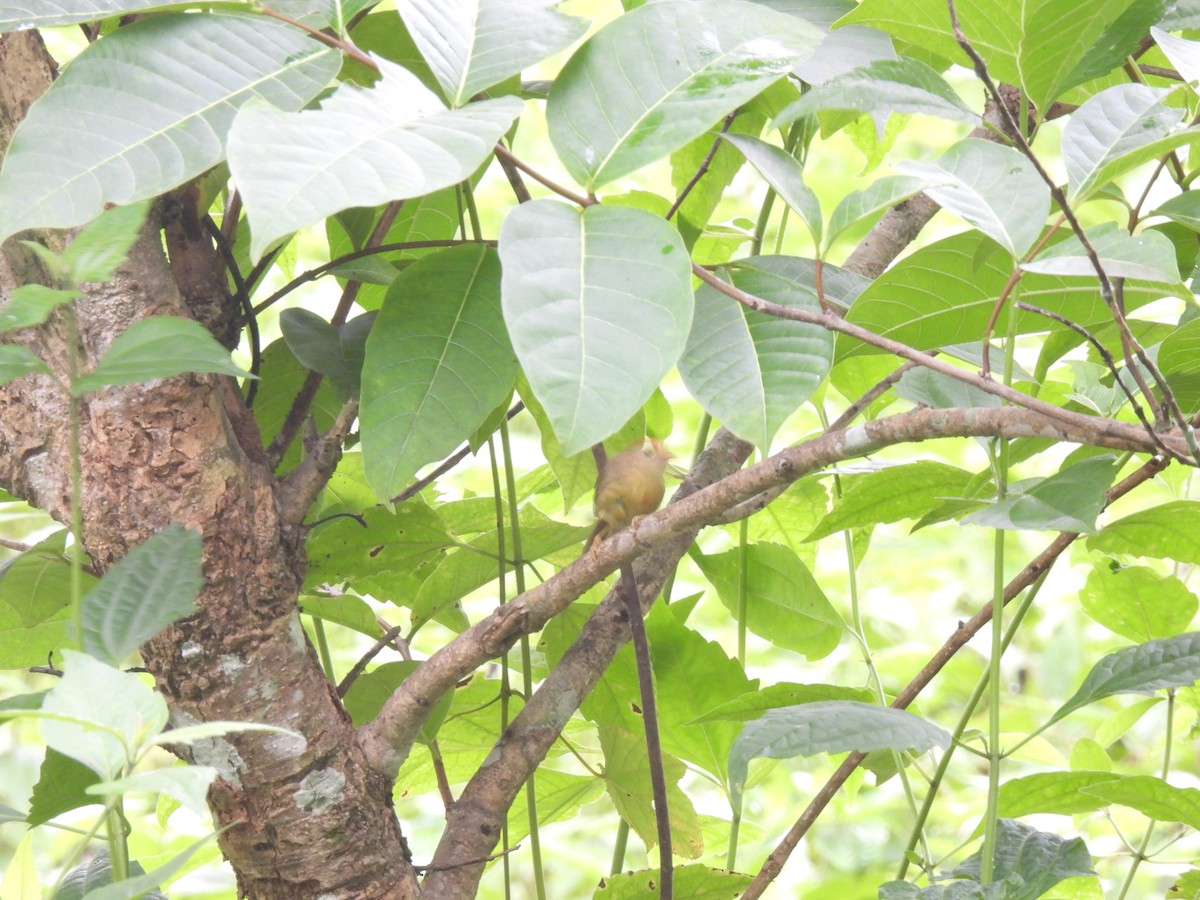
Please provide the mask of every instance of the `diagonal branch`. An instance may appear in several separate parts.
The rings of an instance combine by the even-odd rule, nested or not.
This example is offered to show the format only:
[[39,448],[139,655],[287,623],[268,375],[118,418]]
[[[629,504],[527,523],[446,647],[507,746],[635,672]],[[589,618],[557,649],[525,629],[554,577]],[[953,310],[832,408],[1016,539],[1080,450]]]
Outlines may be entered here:
[[[433,703],[473,669],[501,655],[524,634],[534,633],[587,589],[638,556],[672,542],[675,537],[716,520],[724,510],[758,494],[839,462],[871,454],[886,446],[944,437],[1035,437],[1154,454],[1160,451],[1138,425],[1076,414],[1056,418],[1031,409],[1001,408],[919,409],[831,432],[784,450],[755,465],[737,471],[651,515],[605,542],[602,546],[496,610],[435,653],[388,699],[377,718],[358,731],[370,765],[384,777],[394,777]],[[1173,455],[1182,453],[1185,445],[1177,436],[1162,436]]]

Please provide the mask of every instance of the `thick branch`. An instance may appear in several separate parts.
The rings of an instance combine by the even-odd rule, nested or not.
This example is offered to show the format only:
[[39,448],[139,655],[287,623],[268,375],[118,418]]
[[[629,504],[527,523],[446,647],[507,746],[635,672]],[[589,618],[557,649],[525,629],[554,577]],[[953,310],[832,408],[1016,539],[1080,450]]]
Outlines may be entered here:
[[[380,773],[392,775],[406,756],[432,704],[460,679],[488,660],[498,657],[523,634],[531,634],[601,579],[650,549],[663,546],[676,536],[718,519],[724,510],[775,486],[786,484],[829,465],[869,454],[890,445],[947,437],[987,436],[1008,438],[1035,437],[1154,454],[1156,449],[1144,431],[1135,425],[1096,417],[1078,416],[1079,421],[1061,422],[1039,413],[1012,407],[978,409],[920,409],[832,432],[785,450],[670,505],[610,539],[596,550],[492,613],[429,658],[386,703],[378,717],[359,731],[370,762]],[[1170,435],[1163,439],[1175,452],[1184,449],[1181,439]]]

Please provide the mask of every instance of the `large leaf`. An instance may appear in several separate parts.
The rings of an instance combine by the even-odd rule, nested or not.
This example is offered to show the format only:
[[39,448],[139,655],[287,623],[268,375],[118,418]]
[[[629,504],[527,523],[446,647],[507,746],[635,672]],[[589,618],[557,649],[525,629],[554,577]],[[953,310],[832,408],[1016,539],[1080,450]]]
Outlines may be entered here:
[[743,0],[665,0],[632,10],[600,30],[577,50],[556,80],[547,102],[547,121],[552,141],[569,174],[591,191],[660,158],[708,130],[714,122],[746,102],[784,74],[821,41],[821,32],[801,20]]
[[[994,79],[1021,86],[1037,109],[1045,111],[1051,102],[1076,81],[1074,73],[1079,62],[1089,53],[1109,25],[1137,0],[1095,0],[1087,5],[1087,16],[1081,16],[1077,0],[961,0],[955,4],[963,32],[983,58]],[[948,9],[943,0],[865,0],[841,22],[872,26],[969,68],[971,63],[959,46],[951,29]]]
[[167,724],[168,714],[165,700],[134,674],[120,671],[79,652],[64,649],[65,675],[46,695],[40,714],[54,717],[41,719],[41,733],[47,744],[56,750],[84,764],[105,779],[116,778],[131,761],[130,755]]
[[229,166],[242,194],[253,233],[251,256],[256,259],[279,239],[338,210],[425,195],[466,179],[484,160],[521,110],[520,100],[508,97],[476,103],[451,112],[407,70],[376,56],[382,77],[368,90],[346,82],[322,103],[320,109],[292,112],[261,102],[246,105],[235,120],[229,138]]
[[395,496],[422,465],[442,459],[462,443],[511,392],[516,376],[516,362],[506,335],[500,304],[500,263],[495,251],[482,245],[463,245],[416,261],[393,283],[369,337],[363,371],[361,420],[365,471],[369,483],[380,497]]
[[[679,367],[686,386],[706,410],[737,434],[768,452],[771,441],[782,424],[823,383],[832,362],[833,337],[820,326],[788,320],[752,311],[711,287],[703,284],[697,291],[695,317]],[[812,284],[813,266],[810,261],[787,257],[758,257],[741,262],[724,276],[738,288],[780,305],[817,312],[820,308]],[[831,290],[840,287],[834,266],[826,269]],[[836,297],[843,303],[853,298]]]
[[586,20],[564,15],[551,9],[558,0],[409,0],[399,5],[399,14],[444,91],[452,106],[463,106],[477,93],[563,49],[583,34],[587,27]]
[[1012,530],[1052,530],[1094,534],[1097,519],[1105,504],[1105,494],[1116,474],[1117,468],[1112,456],[1098,456],[1074,464],[1051,476],[1015,486],[1007,496],[966,516],[962,522],[992,528]]
[[1004,246],[1014,258],[1022,258],[1040,237],[1050,206],[1049,191],[1031,162],[1016,149],[980,139],[969,138],[954,145],[935,162],[905,161],[896,167],[903,174],[925,179],[928,196]]
[[116,666],[139,646],[171,623],[195,611],[195,599],[203,584],[201,572],[202,543],[199,533],[174,523],[133,549],[112,567],[82,601],[83,649],[93,657]]
[[1058,721],[1075,710],[1105,697],[1121,693],[1152,693],[1159,689],[1190,686],[1200,678],[1200,632],[1190,632],[1176,636],[1154,640],[1108,654],[1096,663],[1076,693],[1051,718],[1050,722]]
[[192,372],[218,373],[238,377],[248,374],[231,361],[228,349],[219,344],[203,326],[193,320],[169,316],[154,316],[137,322],[115,339],[90,372],[77,378],[70,387],[77,396],[106,386],[130,384]]
[[503,264],[502,296],[505,321],[517,355],[530,384],[547,413],[567,456],[578,452],[615,432],[646,402],[683,351],[694,312],[689,261],[679,233],[657,216],[635,208],[590,206],[581,213],[556,201],[536,200],[511,211],[500,232],[500,253]]
[[[1025,824],[1009,819],[1000,819],[994,857],[994,878],[999,882],[1019,875],[1019,887],[1006,891],[1002,896],[1007,900],[1037,900],[1065,878],[1094,875],[1091,857],[1083,840],[1079,838],[1065,839],[1057,835],[1041,832]],[[980,880],[982,873],[982,851],[978,851],[948,874]]]
[[1185,413],[1190,414],[1200,409],[1200,319],[1194,319],[1175,330],[1163,340],[1158,352],[1158,365]]
[[1200,566],[1200,502],[1187,500],[1170,502],[1131,514],[1106,526],[1100,533],[1088,540],[1089,549],[1105,552],[1157,558],[1167,558]]
[[1177,635],[1183,632],[1193,619],[1199,604],[1197,598],[1181,580],[1172,575],[1163,575],[1146,566],[1111,567],[1099,565],[1090,572],[1079,597],[1082,608],[1087,615],[1114,632],[1137,642]]
[[0,32],[29,28],[97,21],[119,14],[128,14],[182,3],[173,4],[164,0],[57,0],[53,4],[39,0],[8,0],[0,10]]
[[1193,830],[1200,829],[1200,790],[1193,788],[1180,788],[1172,786],[1160,778],[1142,775],[1108,780],[1079,788],[1084,792],[1105,801],[1133,808],[1149,818],[1160,821],[1184,824]]
[[933,460],[925,460],[907,464],[887,467],[875,472],[845,478],[843,493],[831,512],[805,537],[805,541],[813,541],[844,530],[909,519],[918,519],[948,500],[960,496],[966,491],[974,476],[966,470]]
[[342,395],[347,397],[359,394],[366,341],[376,317],[375,312],[365,313],[335,328],[321,316],[302,307],[292,307],[280,314],[280,326],[284,338],[296,358],[308,369],[326,376],[335,384]]
[[712,583],[725,607],[737,616],[740,590],[746,591],[746,627],[756,634],[784,648],[804,654],[810,660],[824,658],[839,645],[844,628],[842,621],[811,572],[791,549],[779,544],[757,543],[747,546],[744,554],[736,548],[710,557],[696,554],[694,558],[706,578]]
[[814,245],[819,247],[821,243],[823,222],[819,200],[803,180],[803,168],[793,156],[782,149],[752,136],[724,133],[722,138],[737,147],[781,198],[801,219],[811,235]]
[[780,112],[773,122],[774,127],[783,127],[804,116],[827,110],[842,110],[883,115],[898,113],[930,115],[974,124],[980,116],[964,102],[942,76],[925,64],[913,59],[896,60],[880,60],[853,70],[811,90]]
[[[1132,236],[1113,221],[1086,229],[1085,235],[1109,277],[1138,278],[1148,282],[1175,285],[1181,280],[1174,249],[1169,239],[1160,232],[1148,230]],[[1022,269],[1054,275],[1097,277],[1097,273],[1080,240],[1073,235],[1041,252],[1032,262],[1022,263]]]
[[1104,807],[1108,803],[1093,796],[1089,789],[1098,784],[1122,778],[1110,772],[1098,771],[1057,771],[1038,773],[1008,780],[1000,788],[998,806],[1000,815],[1007,818],[1018,818],[1026,815],[1047,813],[1069,815],[1091,812]]
[[[846,320],[879,334],[923,350],[980,340],[997,301],[1011,276],[1012,260],[981,233],[973,231],[944,239],[922,248],[892,266],[865,289],[850,310]],[[1085,327],[1098,327],[1112,322],[1110,314],[1092,281],[1029,272],[1021,279],[1021,298],[1030,304],[1056,312]],[[1132,308],[1162,297],[1163,288],[1132,280],[1125,285],[1126,307]],[[1062,329],[1066,327],[1045,317],[1024,311],[1016,313],[1015,329],[1018,334]],[[838,360],[861,353],[881,353],[849,338],[839,338],[835,346]]]
[[757,757],[783,759],[800,756],[851,751],[867,752],[880,749],[911,750],[919,753],[937,747],[946,748],[950,743],[950,735],[940,728],[908,712],[854,701],[819,701],[796,706],[767,710],[760,718],[746,723],[730,753],[729,770],[735,809],[740,807],[740,794],[744,786],[750,760]]
[[1063,131],[1062,152],[1069,183],[1068,197],[1073,201],[1084,199],[1120,175],[1187,142],[1200,140],[1200,130],[1175,130],[1186,114],[1183,109],[1168,106],[1163,102],[1169,91],[1138,84],[1122,84],[1107,89],[1091,98],[1073,113]]
[[158,195],[202,173],[225,157],[225,136],[238,108],[253,96],[284,109],[299,109],[321,90],[337,72],[339,56],[294,27],[260,16],[226,13],[156,15],[124,27],[87,47],[32,107],[16,131],[0,171],[0,240],[27,227],[69,227],[91,220],[108,202],[119,205]]

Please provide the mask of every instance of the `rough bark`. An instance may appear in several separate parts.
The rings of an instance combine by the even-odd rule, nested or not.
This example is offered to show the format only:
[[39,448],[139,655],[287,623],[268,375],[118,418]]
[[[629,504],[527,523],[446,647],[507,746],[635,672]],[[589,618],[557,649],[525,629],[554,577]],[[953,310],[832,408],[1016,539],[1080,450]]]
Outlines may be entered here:
[[[217,720],[265,722],[294,730],[296,737],[247,733],[194,745],[187,755],[221,773],[209,794],[217,827],[233,826],[218,838],[246,897],[402,898],[416,896],[415,876],[391,806],[391,780],[366,766],[350,720],[334,695],[301,628],[296,602],[304,568],[301,532],[278,516],[275,478],[256,455],[243,449],[247,420],[228,384],[213,376],[191,375],[95,392],[82,405],[83,518],[85,548],[100,573],[163,527],[176,521],[202,533],[205,586],[197,600],[199,612],[147,643],[142,653],[178,724]],[[63,521],[69,520],[70,466],[66,397],[50,378],[31,375],[0,388],[0,485]],[[90,287],[74,307],[80,352],[85,369],[125,329],[147,315],[189,315],[162,250],[157,224],[150,224],[113,282]],[[32,31],[0,37],[0,123],[5,141],[34,94],[48,85],[52,69]],[[65,378],[72,331],[62,314],[42,327],[15,335]],[[0,288],[27,282],[32,273],[15,242],[7,243]]]

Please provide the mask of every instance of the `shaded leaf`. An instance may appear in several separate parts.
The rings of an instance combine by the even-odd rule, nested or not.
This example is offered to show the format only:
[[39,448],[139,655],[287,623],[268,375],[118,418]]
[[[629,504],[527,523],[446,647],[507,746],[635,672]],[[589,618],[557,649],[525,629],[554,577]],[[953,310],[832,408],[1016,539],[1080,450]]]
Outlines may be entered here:
[[1095,533],[1097,519],[1106,502],[1105,494],[1117,472],[1115,460],[1109,456],[1101,456],[1082,461],[1046,478],[1013,485],[1008,495],[964,517],[961,522],[986,527],[1013,530],[1052,530],[1082,533]]
[[1200,633],[1190,632],[1176,636],[1154,640],[1107,654],[1095,664],[1076,693],[1051,717],[1050,722],[1056,722],[1075,710],[1105,697],[1123,693],[1149,694],[1160,689],[1193,685],[1200,677]]
[[[1037,900],[1065,878],[1094,875],[1091,858],[1083,839],[1077,838],[1067,839],[1040,831],[1011,819],[1000,819],[994,858],[994,877],[997,881],[1020,876],[1020,889],[1007,891],[1003,896],[1008,900]],[[967,876],[978,881],[981,877],[982,852],[978,851],[948,874],[955,876]]]
[[716,590],[723,605],[736,617],[739,609],[739,594],[743,587],[746,592],[746,628],[783,648],[804,654],[810,660],[821,659],[833,651],[840,642],[844,625],[813,575],[792,550],[779,544],[757,543],[746,547],[744,555],[738,548],[714,555],[693,554],[693,559]]
[[130,384],[192,372],[225,374],[236,377],[252,377],[231,361],[229,350],[218,343],[211,333],[196,321],[172,316],[154,316],[136,322],[112,342],[91,371],[77,378],[71,386],[76,396],[108,386]]
[[463,245],[420,259],[394,281],[367,341],[363,374],[361,419],[365,474],[374,491],[382,498],[397,495],[421,466],[447,457],[476,430],[513,389],[517,368],[506,330],[500,302],[500,263],[495,251],[483,245]]
[[82,600],[83,650],[97,659],[115,665],[164,628],[196,610],[195,599],[204,583],[201,571],[202,544],[200,533],[173,523],[137,546],[110,568]]
[[101,780],[97,773],[82,763],[51,748],[47,748],[30,801],[30,812],[27,820],[30,827],[42,824],[61,814],[85,806],[103,802],[87,794],[87,788]]
[[751,759],[758,757],[785,759],[796,756],[885,749],[910,750],[920,753],[935,747],[946,748],[950,743],[950,734],[906,711],[851,701],[818,701],[797,706],[766,710],[760,718],[746,723],[730,752],[729,769],[735,809],[740,809],[740,797]]
[[[816,391],[829,372],[834,342],[830,333],[818,325],[797,322],[753,311],[706,284],[699,286],[696,296],[696,313],[679,368],[690,393],[712,414],[739,436],[755,443],[766,453],[780,425]],[[812,285],[813,267],[810,261],[786,257],[757,257],[742,261],[722,274],[739,289],[780,305],[817,312],[820,308]],[[825,268],[830,291],[836,298],[838,270],[831,266]]]

